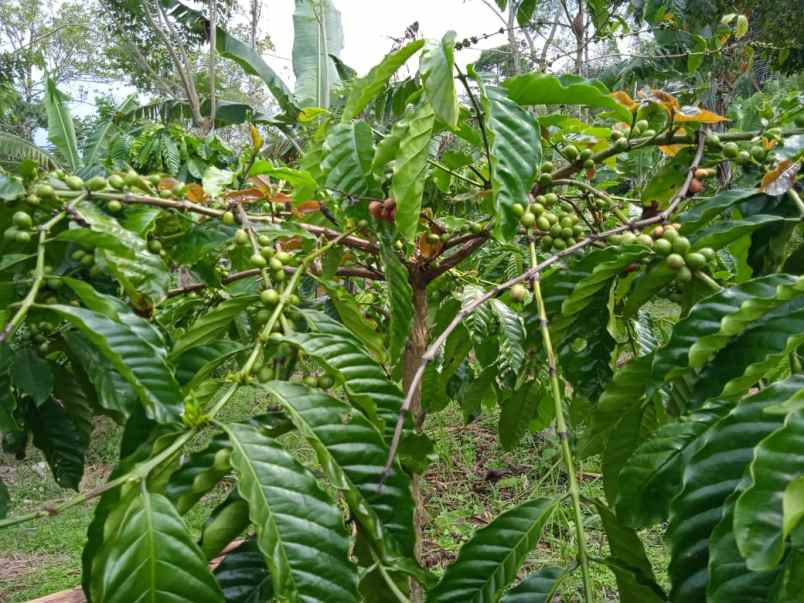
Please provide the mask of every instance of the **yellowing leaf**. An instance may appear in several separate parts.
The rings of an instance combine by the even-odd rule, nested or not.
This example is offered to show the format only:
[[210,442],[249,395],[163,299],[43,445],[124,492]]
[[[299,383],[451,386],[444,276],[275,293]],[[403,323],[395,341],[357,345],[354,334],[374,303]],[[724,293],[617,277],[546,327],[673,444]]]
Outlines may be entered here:
[[253,150],[257,151],[261,149],[264,143],[264,139],[258,129],[252,124],[250,126],[250,133]]
[[186,198],[190,201],[194,203],[203,203],[208,198],[203,188],[200,184],[196,183],[191,183],[187,187]]
[[662,106],[667,109],[678,109],[679,103],[677,99],[673,95],[668,93],[661,90],[654,89],[652,92],[652,98],[656,100]]
[[[676,144],[672,145],[660,145],[659,150],[664,154],[671,157],[675,157],[680,150],[685,147],[691,145],[683,144]],[[686,135],[686,130],[683,128],[679,128],[677,132],[678,135]]]
[[688,122],[707,123],[707,124],[718,123],[729,120],[727,118],[711,111],[690,105],[687,105],[677,110],[674,117],[675,122],[680,123]]
[[739,39],[745,36],[748,31],[749,25],[748,20],[746,16],[741,14],[737,18],[735,29],[735,38]]
[[769,195],[780,195],[786,192],[793,186],[798,172],[801,166],[799,162],[793,163],[789,160],[784,160],[775,168],[766,174],[762,179],[760,187],[760,191],[767,193]]
[[638,106],[638,103],[632,99],[628,93],[624,91],[616,91],[609,94],[613,99],[622,104],[632,111]]

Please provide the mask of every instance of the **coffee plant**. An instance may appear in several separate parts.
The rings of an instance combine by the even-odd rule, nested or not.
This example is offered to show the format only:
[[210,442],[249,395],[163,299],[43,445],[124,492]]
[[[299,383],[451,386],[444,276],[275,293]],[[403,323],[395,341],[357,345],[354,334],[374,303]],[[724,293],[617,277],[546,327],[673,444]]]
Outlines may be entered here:
[[[295,142],[287,153],[267,159],[272,142],[253,124],[249,144],[233,153],[212,136],[188,147],[178,128],[148,127],[99,162],[79,150],[66,106],[56,91],[50,97],[51,135],[65,162],[36,147],[16,146],[16,169],[0,173],[0,295],[0,428],[4,450],[23,458],[31,440],[62,487],[78,489],[96,415],[107,415],[124,427],[118,464],[104,485],[27,513],[9,513],[7,489],[0,482],[0,528],[46,518],[91,500],[95,505],[83,555],[82,590],[93,603],[140,601],[551,601],[558,588],[571,588],[584,601],[596,601],[589,568],[599,564],[614,572],[621,602],[786,602],[800,600],[804,579],[804,376],[799,348],[804,342],[804,271],[798,174],[802,156],[804,105],[794,93],[765,108],[756,129],[739,129],[691,96],[646,89],[635,97],[580,77],[527,73],[494,84],[481,73],[456,69],[454,34],[434,44],[416,40],[395,50],[361,79],[343,72],[316,109],[305,108],[224,30],[218,50],[268,79],[285,112],[270,123]],[[566,497],[531,499],[504,512],[472,536],[439,579],[420,562],[422,500],[418,489],[433,446],[421,425],[452,403],[469,419],[499,405],[499,444],[510,450],[526,435],[554,425],[566,477]],[[539,569],[522,579],[521,567],[561,508],[572,524],[576,564]],[[638,530],[663,524],[671,551],[669,593],[658,584]],[[182,517],[216,487],[229,492],[194,540]],[[576,469],[579,458],[599,458],[606,498],[581,497]],[[592,554],[583,511],[595,512],[608,540],[608,557]],[[269,400],[239,421],[221,419],[238,394]],[[298,457],[282,436],[293,431],[309,445],[315,459]],[[415,55],[420,69],[412,79],[392,76]]]

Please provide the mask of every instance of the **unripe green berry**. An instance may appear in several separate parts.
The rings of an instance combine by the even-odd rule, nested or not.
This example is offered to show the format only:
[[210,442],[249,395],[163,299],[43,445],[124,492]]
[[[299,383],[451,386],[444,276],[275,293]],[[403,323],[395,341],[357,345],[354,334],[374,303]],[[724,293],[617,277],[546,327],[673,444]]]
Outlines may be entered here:
[[238,229],[235,234],[234,239],[236,245],[246,245],[249,241],[249,237],[247,231],[243,229]]
[[235,223],[235,218],[234,214],[230,211],[225,211],[222,216],[222,220],[224,224],[229,225],[234,225]]
[[30,215],[26,212],[22,211],[18,211],[14,213],[12,220],[15,226],[21,229],[26,229],[31,228],[32,224],[32,219]]
[[675,270],[679,270],[685,266],[685,262],[683,257],[676,253],[674,253],[669,255],[666,259],[667,264],[671,269]]
[[250,258],[250,262],[254,267],[261,268],[266,267],[267,263],[266,259],[260,254],[253,254]]

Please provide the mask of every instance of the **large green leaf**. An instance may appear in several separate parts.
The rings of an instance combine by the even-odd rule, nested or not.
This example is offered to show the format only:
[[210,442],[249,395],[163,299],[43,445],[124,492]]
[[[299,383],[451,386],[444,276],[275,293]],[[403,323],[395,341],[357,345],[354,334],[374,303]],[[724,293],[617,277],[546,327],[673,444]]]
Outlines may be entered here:
[[48,305],[41,308],[58,315],[76,327],[115,368],[132,387],[142,402],[149,417],[160,422],[176,421],[181,415],[183,408],[181,393],[173,375],[164,361],[164,352],[160,353],[156,347],[144,340],[129,326],[112,320],[101,314],[87,309],[63,305]]
[[159,255],[151,253],[148,249],[146,241],[133,232],[123,227],[113,218],[99,209],[95,204],[88,201],[80,201],[75,206],[75,211],[89,225],[92,230],[110,235],[116,238],[131,251],[126,254],[119,254],[107,249],[96,251],[96,256],[101,260],[100,264],[109,270],[114,278],[118,280],[137,307],[147,307],[163,300],[166,296],[170,278],[169,271]]
[[648,559],[642,542],[634,530],[620,524],[614,514],[600,501],[595,501],[595,506],[601,519],[610,550],[610,566],[617,580],[620,603],[660,603],[666,600],[666,596],[656,581],[651,564]]
[[414,314],[413,297],[414,293],[409,281],[408,272],[403,264],[395,247],[392,234],[384,229],[380,237],[380,252],[383,264],[387,293],[390,304],[390,317],[388,351],[389,356],[395,364],[401,364],[405,348],[410,337]]
[[357,196],[378,195],[377,185],[372,174],[372,162],[374,154],[373,140],[371,128],[363,121],[336,124],[331,130],[324,143],[324,160],[322,168],[326,176],[325,186],[335,192]]
[[549,566],[531,574],[516,586],[501,597],[500,603],[552,603],[554,599],[554,594],[568,574],[564,569]]
[[421,55],[420,66],[425,96],[435,112],[436,116],[450,128],[456,128],[459,112],[453,72],[454,68],[455,31],[447,32],[439,43],[434,42],[427,45]]
[[471,603],[495,602],[500,593],[515,577],[519,568],[540,538],[545,525],[556,508],[556,502],[543,498],[538,498],[524,503],[501,514],[488,525],[481,529],[460,549],[457,560],[448,566],[442,578],[433,590],[429,591],[426,599],[428,603],[450,602]]
[[429,150],[435,119],[435,113],[429,103],[421,102],[408,121],[406,129],[400,140],[393,173],[391,191],[396,203],[396,225],[399,236],[409,241],[415,238],[420,215],[428,162]]
[[492,299],[490,305],[498,319],[499,327],[499,362],[500,374],[504,379],[507,375],[516,379],[525,361],[525,350],[524,345],[526,336],[522,319],[515,311],[499,299]]
[[36,405],[41,405],[47,400],[53,390],[54,378],[50,365],[36,352],[31,347],[24,347],[16,351],[13,356],[13,363],[11,367],[11,375],[14,386],[22,393],[30,396]]
[[214,575],[223,591],[226,603],[258,603],[271,600],[273,593],[271,577],[262,554],[255,539],[249,538],[234,550],[228,553],[224,559],[214,570]]
[[727,210],[751,197],[759,195],[755,189],[746,190],[742,189],[736,190],[723,191],[706,200],[680,214],[678,218],[679,222],[683,223],[684,234],[688,235],[698,230]]
[[295,94],[301,105],[328,108],[330,104],[330,92],[333,85],[339,81],[339,74],[329,55],[339,56],[343,44],[343,33],[340,14],[332,0],[296,0],[293,18],[294,28],[294,41],[292,54],[294,75],[296,79]]
[[53,473],[56,482],[62,487],[78,490],[83,473],[86,452],[89,446],[94,420],[91,399],[74,373],[62,366],[53,364],[52,369],[55,377],[53,396],[40,406],[31,408],[28,423],[32,428],[34,445],[42,451]]
[[94,563],[91,584],[92,602],[97,603],[129,603],[133,601],[191,601],[200,603],[224,601],[222,592],[207,568],[206,560],[193,540],[187,527],[165,497],[150,492],[143,486],[136,495],[123,498],[106,520],[104,543]]
[[414,537],[412,528],[413,506],[408,477],[397,466],[383,483],[382,490],[378,487],[388,455],[388,448],[380,432],[361,413],[354,413],[349,405],[326,394],[297,384],[275,381],[265,386],[284,407],[290,419],[315,452],[319,463],[331,484],[340,490],[351,511],[374,544],[383,559],[391,558],[400,555],[410,557],[413,553]]
[[226,300],[210,311],[197,319],[189,327],[181,338],[176,341],[170,353],[171,358],[176,358],[191,348],[215,341],[227,330],[234,319],[249,307],[257,303],[260,298],[256,295],[243,295]]
[[707,404],[696,413],[660,427],[653,436],[639,446],[619,473],[618,495],[616,501],[617,518],[626,526],[640,528],[652,525],[666,518],[671,498],[681,486],[681,478],[685,462],[696,450],[697,438],[723,416],[733,405],[726,401],[715,401]]
[[278,598],[314,602],[357,601],[357,570],[348,559],[349,541],[338,506],[318,485],[315,477],[274,441],[253,427],[240,424],[229,424],[225,427],[233,448],[231,462],[236,474],[239,493],[248,502],[251,520],[256,530],[257,541],[271,572],[274,590]]
[[176,370],[176,378],[182,386],[182,392],[190,393],[207,379],[214,370],[240,353],[251,348],[249,346],[227,340],[220,340],[208,344],[192,347],[185,351],[175,360]]
[[753,321],[767,312],[804,292],[804,280],[790,275],[771,275],[747,281],[735,287],[724,289],[696,304],[685,317],[674,326],[671,337],[666,346],[656,352],[653,364],[653,374],[657,379],[669,380],[681,374],[688,366],[699,368],[719,350]]
[[799,375],[771,385],[759,393],[743,400],[701,436],[701,442],[685,467],[681,492],[673,499],[670,509],[670,526],[668,532],[671,543],[671,562],[669,568],[672,587],[671,601],[678,602],[704,599],[707,583],[709,540],[713,530],[722,517],[724,503],[738,485],[753,456],[753,450],[757,443],[782,425],[782,417],[764,412],[765,408],[798,395],[804,386],[804,376]]
[[702,400],[719,395],[734,396],[745,392],[769,371],[775,368],[781,360],[794,351],[804,340],[804,298],[800,297],[778,307],[750,326],[717,354],[708,366],[704,368],[696,385],[694,395],[695,399]]
[[573,75],[558,76],[534,72],[512,78],[503,83],[511,98],[520,105],[583,105],[591,107],[608,109],[620,120],[630,124],[632,119],[631,112],[623,105],[612,98],[603,84],[599,81],[587,80],[579,76]]
[[713,530],[709,542],[709,578],[707,586],[707,602],[714,603],[764,603],[768,601],[768,595],[779,571],[757,572],[749,570],[738,549],[733,525],[734,513],[734,504],[746,480],[743,479],[740,486],[726,501],[722,517]]
[[755,231],[786,220],[782,217],[774,215],[755,214],[742,219],[731,219],[718,222],[697,232],[690,237],[693,250],[709,247],[719,249],[738,239]]
[[74,126],[67,103],[68,98],[58,90],[54,81],[48,77],[46,84],[45,95],[45,104],[48,120],[48,137],[51,142],[65,159],[70,169],[76,171],[82,166],[81,158],[79,154]]
[[804,474],[804,411],[799,410],[789,414],[783,425],[760,442],[754,449],[754,458],[749,467],[751,483],[736,501],[734,517],[734,530],[737,544],[750,569],[756,571],[771,570],[781,561],[785,548],[785,540],[793,526],[784,526],[783,498],[788,485]]
[[526,204],[531,186],[543,160],[537,120],[511,99],[504,89],[493,86],[483,86],[483,103],[490,155],[492,187],[494,192],[496,221],[494,231],[497,238],[504,240],[510,239],[516,231],[518,219],[513,210],[513,203]]
[[357,117],[366,107],[383,89],[392,75],[414,54],[424,45],[424,40],[417,40],[407,44],[401,48],[386,55],[380,63],[371,69],[367,75],[355,81],[352,90],[347,99],[342,116],[342,121],[348,121]]

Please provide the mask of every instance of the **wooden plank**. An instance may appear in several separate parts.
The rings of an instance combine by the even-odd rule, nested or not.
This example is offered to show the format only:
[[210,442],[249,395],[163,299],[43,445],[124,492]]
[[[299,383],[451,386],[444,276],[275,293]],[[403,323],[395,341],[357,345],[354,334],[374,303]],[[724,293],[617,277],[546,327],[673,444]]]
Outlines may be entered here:
[[[86,599],[81,587],[76,588],[48,595],[34,600],[31,600],[27,603],[86,603]],[[222,561],[227,554],[241,544],[243,540],[239,540],[231,543],[225,548],[221,555],[213,559],[209,564],[210,571],[215,569]]]

